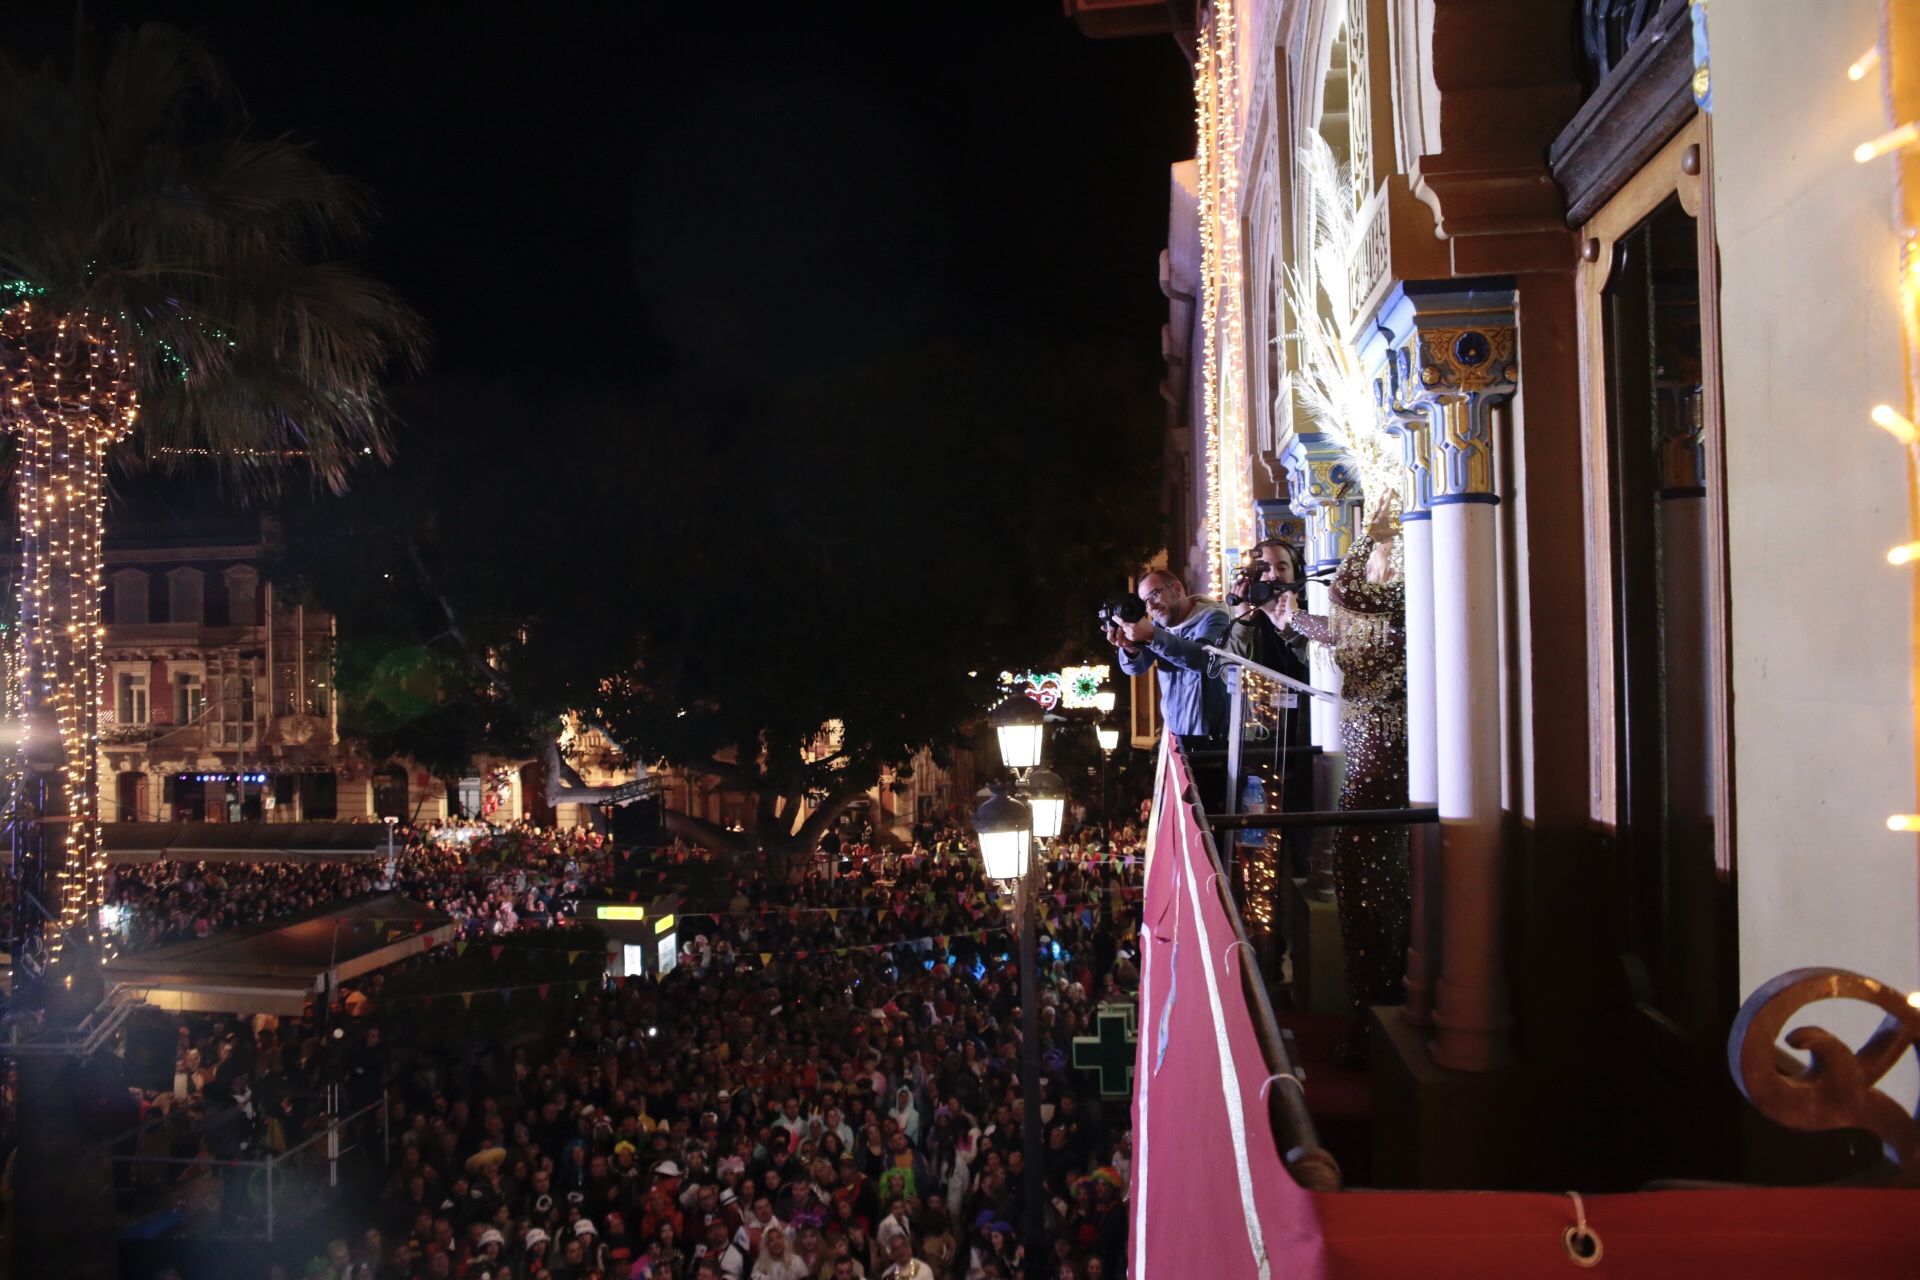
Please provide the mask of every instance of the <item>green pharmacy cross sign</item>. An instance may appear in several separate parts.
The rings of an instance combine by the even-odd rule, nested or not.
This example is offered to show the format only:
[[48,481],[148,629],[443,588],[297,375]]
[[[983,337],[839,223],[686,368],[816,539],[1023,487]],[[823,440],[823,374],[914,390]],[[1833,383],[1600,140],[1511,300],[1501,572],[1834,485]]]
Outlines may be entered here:
[[1072,1065],[1077,1070],[1098,1072],[1100,1092],[1103,1097],[1126,1097],[1131,1095],[1138,1037],[1135,1008],[1131,1005],[1101,1005],[1096,1014],[1097,1033],[1092,1036],[1075,1037],[1072,1046]]

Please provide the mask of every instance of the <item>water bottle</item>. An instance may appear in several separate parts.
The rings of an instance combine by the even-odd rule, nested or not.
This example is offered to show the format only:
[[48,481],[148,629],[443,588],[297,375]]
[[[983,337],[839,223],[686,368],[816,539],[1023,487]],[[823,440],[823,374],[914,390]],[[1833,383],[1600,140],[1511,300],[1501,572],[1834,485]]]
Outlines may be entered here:
[[[1240,798],[1240,812],[1247,814],[1263,814],[1267,812],[1267,798],[1263,779],[1258,773],[1249,773],[1243,783]],[[1266,831],[1256,828],[1241,831],[1239,843],[1244,846],[1264,846],[1266,842]]]

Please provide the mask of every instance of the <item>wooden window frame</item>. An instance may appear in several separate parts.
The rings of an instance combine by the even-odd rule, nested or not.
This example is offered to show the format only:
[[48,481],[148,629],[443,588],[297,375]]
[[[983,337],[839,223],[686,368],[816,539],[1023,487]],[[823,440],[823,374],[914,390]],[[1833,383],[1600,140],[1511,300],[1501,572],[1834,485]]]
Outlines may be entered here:
[[1581,227],[1576,282],[1581,375],[1582,441],[1587,538],[1589,703],[1593,750],[1590,760],[1589,810],[1592,823],[1606,832],[1619,831],[1621,807],[1620,744],[1616,697],[1619,685],[1615,580],[1619,570],[1611,536],[1613,499],[1609,461],[1608,373],[1605,347],[1604,294],[1613,269],[1615,245],[1673,199],[1696,222],[1699,260],[1704,462],[1708,524],[1707,553],[1713,590],[1707,603],[1713,752],[1712,794],[1716,869],[1725,880],[1735,867],[1730,617],[1727,564],[1727,503],[1719,310],[1720,287],[1711,176],[1710,118],[1697,113]]

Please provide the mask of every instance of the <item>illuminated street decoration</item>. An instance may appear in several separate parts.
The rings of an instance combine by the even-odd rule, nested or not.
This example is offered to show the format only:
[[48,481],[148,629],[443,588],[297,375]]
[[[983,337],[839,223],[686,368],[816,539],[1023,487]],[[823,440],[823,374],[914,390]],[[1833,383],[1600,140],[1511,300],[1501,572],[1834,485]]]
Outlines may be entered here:
[[1016,674],[1010,671],[1000,672],[999,685],[1002,692],[1007,694],[1022,693],[1040,704],[1043,709],[1091,710],[1100,708],[1099,694],[1110,678],[1111,668],[1106,663],[1063,667],[1059,672],[1043,673],[1031,671]]
[[1219,0],[1197,43],[1195,62],[1196,154],[1201,251],[1202,399],[1205,433],[1207,592],[1216,596],[1222,591],[1232,553],[1253,543],[1253,506],[1247,440],[1245,381],[1244,285],[1240,231],[1240,102],[1238,18],[1233,0]]
[[[105,630],[100,620],[104,460],[108,448],[131,432],[138,411],[132,368],[119,327],[110,317],[82,312],[64,315],[24,300],[0,313],[0,423],[16,442],[15,492],[18,517],[20,636],[8,708],[23,719],[55,730],[65,822],[47,830],[47,857],[49,905],[60,926],[48,937],[50,954],[57,958],[67,933],[87,923],[105,895],[106,864],[99,840],[95,755],[99,740],[98,673]],[[26,770],[23,745],[12,771],[17,778]]]
[[1098,695],[1109,678],[1110,668],[1105,664],[1063,667],[1060,676],[1062,691],[1062,705],[1069,709],[1098,709]]

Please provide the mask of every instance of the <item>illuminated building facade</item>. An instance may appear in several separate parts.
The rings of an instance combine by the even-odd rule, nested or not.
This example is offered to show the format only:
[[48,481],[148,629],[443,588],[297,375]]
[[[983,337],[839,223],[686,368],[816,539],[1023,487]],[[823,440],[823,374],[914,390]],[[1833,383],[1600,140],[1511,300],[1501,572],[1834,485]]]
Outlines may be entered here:
[[[1727,1034],[1743,998],[1786,970],[1827,965],[1920,989],[1914,630],[1912,467],[1920,167],[1914,14],[1904,3],[1660,0],[1065,0],[1089,36],[1171,38],[1194,71],[1195,157],[1172,167],[1167,255],[1168,559],[1193,585],[1216,590],[1253,539],[1279,531],[1325,576],[1356,536],[1366,461],[1326,429],[1302,393],[1304,330],[1323,324],[1356,364],[1367,406],[1345,425],[1395,442],[1405,570],[1410,804],[1440,812],[1413,836],[1414,922],[1405,1007],[1373,1011],[1375,1097],[1409,1123],[1376,1136],[1375,1178],[1389,1185],[1574,1185],[1586,1177],[1735,1176],[1762,1166],[1727,1069]],[[1481,1140],[1444,1142],[1429,1121],[1445,1110]],[[1316,710],[1315,742],[1338,754],[1338,714]],[[1332,253],[1319,210],[1331,204],[1352,227]],[[1569,1139],[1575,1116],[1611,1116],[1584,1146]],[[1856,1044],[1878,1014],[1827,1024]],[[1314,683],[1338,689],[1321,652]]]

